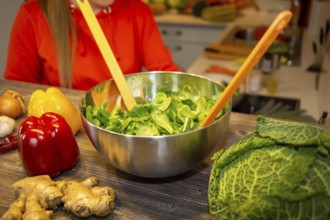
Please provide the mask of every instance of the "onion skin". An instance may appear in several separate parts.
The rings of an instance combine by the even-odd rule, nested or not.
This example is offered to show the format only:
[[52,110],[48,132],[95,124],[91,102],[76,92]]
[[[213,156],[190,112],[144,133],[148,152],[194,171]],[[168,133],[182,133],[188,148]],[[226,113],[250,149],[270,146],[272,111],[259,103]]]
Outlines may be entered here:
[[2,96],[0,96],[0,115],[4,115],[14,119],[18,117],[24,113],[25,112],[24,105],[23,101],[24,102],[23,98],[18,92],[11,90],[6,90],[8,91],[4,92]]

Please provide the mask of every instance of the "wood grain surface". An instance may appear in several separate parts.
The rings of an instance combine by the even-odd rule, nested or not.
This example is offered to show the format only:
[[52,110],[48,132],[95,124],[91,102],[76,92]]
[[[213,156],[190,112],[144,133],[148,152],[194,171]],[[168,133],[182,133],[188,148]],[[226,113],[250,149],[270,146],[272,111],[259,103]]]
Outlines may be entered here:
[[[114,213],[105,219],[205,219],[213,219],[208,210],[208,200],[207,196],[209,176],[212,166],[212,162],[208,159],[194,169],[183,174],[173,177],[161,179],[150,179],[133,176],[125,173],[117,169],[108,163],[101,155],[97,153],[92,144],[85,133],[82,129],[76,136],[77,141],[80,149],[80,158],[78,164],[71,170],[63,173],[55,179],[72,179],[80,181],[91,176],[97,176],[100,180],[100,185],[108,185],[114,188],[117,193],[116,207]],[[0,154],[0,217],[8,208],[8,206],[16,199],[12,185],[13,183],[27,176],[19,158],[17,150],[13,150],[4,154]],[[246,114],[242,114],[233,112],[226,133],[225,138],[217,149],[228,147],[244,135],[255,129],[255,116]],[[4,80],[0,80],[0,91],[1,95],[6,89],[12,89],[21,93],[25,98],[26,107],[30,96],[34,90],[48,88],[45,86]],[[85,92],[76,90],[65,89],[61,88],[62,92],[68,97],[77,108],[82,97]],[[75,217],[60,209],[55,211],[53,219],[75,219]],[[24,115],[17,119],[17,128],[27,116]],[[326,129],[330,130],[328,126]]]

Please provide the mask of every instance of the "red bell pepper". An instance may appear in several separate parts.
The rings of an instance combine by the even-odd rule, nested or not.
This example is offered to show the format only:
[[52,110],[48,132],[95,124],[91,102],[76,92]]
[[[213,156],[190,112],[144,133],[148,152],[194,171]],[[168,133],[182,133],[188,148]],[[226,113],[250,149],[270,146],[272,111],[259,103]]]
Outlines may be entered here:
[[75,138],[70,127],[66,121],[60,114],[49,112],[44,114],[39,118],[34,116],[30,116],[22,122],[18,131],[18,151],[23,164],[23,166],[27,173],[32,176],[46,174],[52,177],[55,177],[59,175],[65,170],[73,168],[77,162],[79,157],[79,149]]

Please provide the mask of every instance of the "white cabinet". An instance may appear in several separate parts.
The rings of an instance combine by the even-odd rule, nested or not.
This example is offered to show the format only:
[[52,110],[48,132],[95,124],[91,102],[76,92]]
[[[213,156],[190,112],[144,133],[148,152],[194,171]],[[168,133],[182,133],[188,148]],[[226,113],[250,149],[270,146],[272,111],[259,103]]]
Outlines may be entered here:
[[206,47],[211,43],[216,42],[220,39],[221,33],[225,28],[225,26],[217,25],[198,25],[184,24],[177,22],[179,23],[158,23],[159,28],[163,39],[166,45],[171,52],[174,60],[177,65],[184,71],[201,55]]

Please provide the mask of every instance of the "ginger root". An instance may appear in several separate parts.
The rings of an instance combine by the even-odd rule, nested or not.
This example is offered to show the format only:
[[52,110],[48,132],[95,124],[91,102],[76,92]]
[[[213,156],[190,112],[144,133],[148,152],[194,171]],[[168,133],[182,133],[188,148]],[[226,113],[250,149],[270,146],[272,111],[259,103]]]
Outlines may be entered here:
[[44,211],[50,209],[54,209],[61,205],[62,203],[61,199],[63,196],[62,192],[57,188],[55,181],[52,181],[50,177],[46,175],[40,175],[42,176],[29,177],[25,178],[14,183],[13,186],[15,193],[19,198],[14,202],[3,216],[3,220],[10,219],[10,220],[17,219],[48,219],[52,213],[51,211]]
[[80,217],[87,217],[93,214],[103,217],[108,215],[114,211],[116,194],[114,190],[110,187],[98,187],[99,182],[97,178],[91,177],[80,183],[75,181],[60,181],[57,183],[64,195],[62,199],[64,205],[64,209],[69,210],[76,215]]
[[12,203],[7,211],[3,214],[3,220],[34,219],[50,219],[54,209],[64,204],[64,209],[68,210],[79,217],[87,217],[93,215],[104,217],[112,213],[115,207],[116,194],[113,188],[106,186],[102,187],[98,186],[99,180],[95,177],[91,177],[81,182],[70,180],[62,180],[54,181],[47,175],[39,175],[41,176],[28,177],[14,183],[14,189],[18,199]]
[[36,196],[38,201],[43,208],[46,209],[54,209],[61,205],[62,202],[61,199],[63,196],[62,192],[58,188],[55,181],[54,181],[47,175],[39,175],[41,176],[28,177],[18,181],[13,185],[16,195],[24,195],[27,197],[34,195]]
[[5,220],[5,219],[12,220],[22,219],[23,211],[24,213],[26,197],[23,195],[17,199],[17,200],[12,203],[7,211],[7,212],[4,213],[3,218]]
[[28,197],[27,198],[25,202],[25,211],[22,217],[22,219],[27,220],[43,220],[50,219],[50,218],[53,213],[53,211],[51,210],[47,210],[43,209],[39,202],[36,195],[32,195]]

